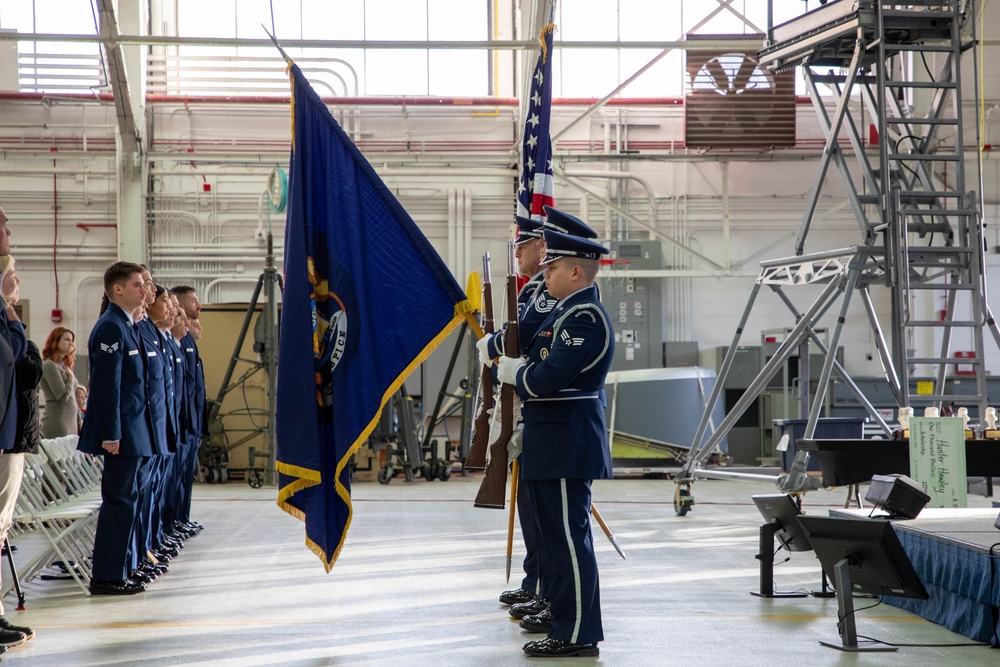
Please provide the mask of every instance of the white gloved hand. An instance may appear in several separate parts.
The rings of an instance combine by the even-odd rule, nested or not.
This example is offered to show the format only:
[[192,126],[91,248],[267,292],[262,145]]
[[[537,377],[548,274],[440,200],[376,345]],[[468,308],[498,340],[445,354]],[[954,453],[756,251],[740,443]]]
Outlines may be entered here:
[[523,435],[524,425],[523,423],[519,423],[513,433],[507,445],[508,460],[513,461],[516,459],[523,449]]
[[477,341],[476,346],[481,364],[488,366],[492,364],[492,359],[489,357],[488,346],[491,335],[487,335]]
[[527,360],[521,357],[514,358],[505,356],[500,358],[498,365],[498,378],[499,382],[513,385],[516,384],[516,375],[518,370],[527,364]]

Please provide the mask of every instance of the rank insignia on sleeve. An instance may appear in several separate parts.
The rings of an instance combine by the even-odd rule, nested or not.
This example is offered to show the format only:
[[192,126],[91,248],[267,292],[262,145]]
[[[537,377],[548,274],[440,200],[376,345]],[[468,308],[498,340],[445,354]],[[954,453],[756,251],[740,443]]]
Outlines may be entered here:
[[577,346],[581,346],[584,342],[585,338],[575,337],[571,337],[565,329],[560,332],[560,338],[565,345],[572,347]]
[[110,345],[103,343],[99,344],[102,351],[110,353],[113,353],[117,351],[119,346],[118,341]]

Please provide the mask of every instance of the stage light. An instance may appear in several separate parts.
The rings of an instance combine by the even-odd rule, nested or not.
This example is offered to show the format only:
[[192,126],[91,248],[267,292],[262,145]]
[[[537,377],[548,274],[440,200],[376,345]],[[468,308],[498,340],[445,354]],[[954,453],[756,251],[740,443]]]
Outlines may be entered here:
[[930,496],[923,491],[919,484],[907,476],[898,474],[878,475],[873,476],[870,487],[864,500],[884,510],[889,513],[889,518],[898,519],[912,519],[917,517],[922,509],[930,500]]

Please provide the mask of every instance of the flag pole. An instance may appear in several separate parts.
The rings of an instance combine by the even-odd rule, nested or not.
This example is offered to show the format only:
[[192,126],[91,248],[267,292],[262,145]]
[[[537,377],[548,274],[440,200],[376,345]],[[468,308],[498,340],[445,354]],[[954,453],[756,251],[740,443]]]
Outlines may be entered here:
[[292,60],[286,53],[280,45],[277,40],[275,36],[270,32],[269,32],[262,22],[261,25],[262,28],[272,41],[274,45],[277,49],[287,64],[292,64]]
[[598,523],[620,556],[625,560],[628,560],[618,542],[594,504],[592,502],[591,509],[591,513]]
[[512,476],[510,496],[510,507],[508,523],[507,545],[506,556],[506,581],[509,582],[511,572],[515,514],[518,488],[519,466],[518,461],[516,458],[512,463]]

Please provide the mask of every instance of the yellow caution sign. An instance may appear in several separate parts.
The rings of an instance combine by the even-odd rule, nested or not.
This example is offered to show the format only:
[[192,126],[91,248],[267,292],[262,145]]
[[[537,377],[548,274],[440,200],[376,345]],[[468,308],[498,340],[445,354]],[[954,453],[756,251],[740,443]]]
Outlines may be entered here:
[[916,385],[916,391],[917,395],[932,395],[934,392],[934,381],[918,381]]

